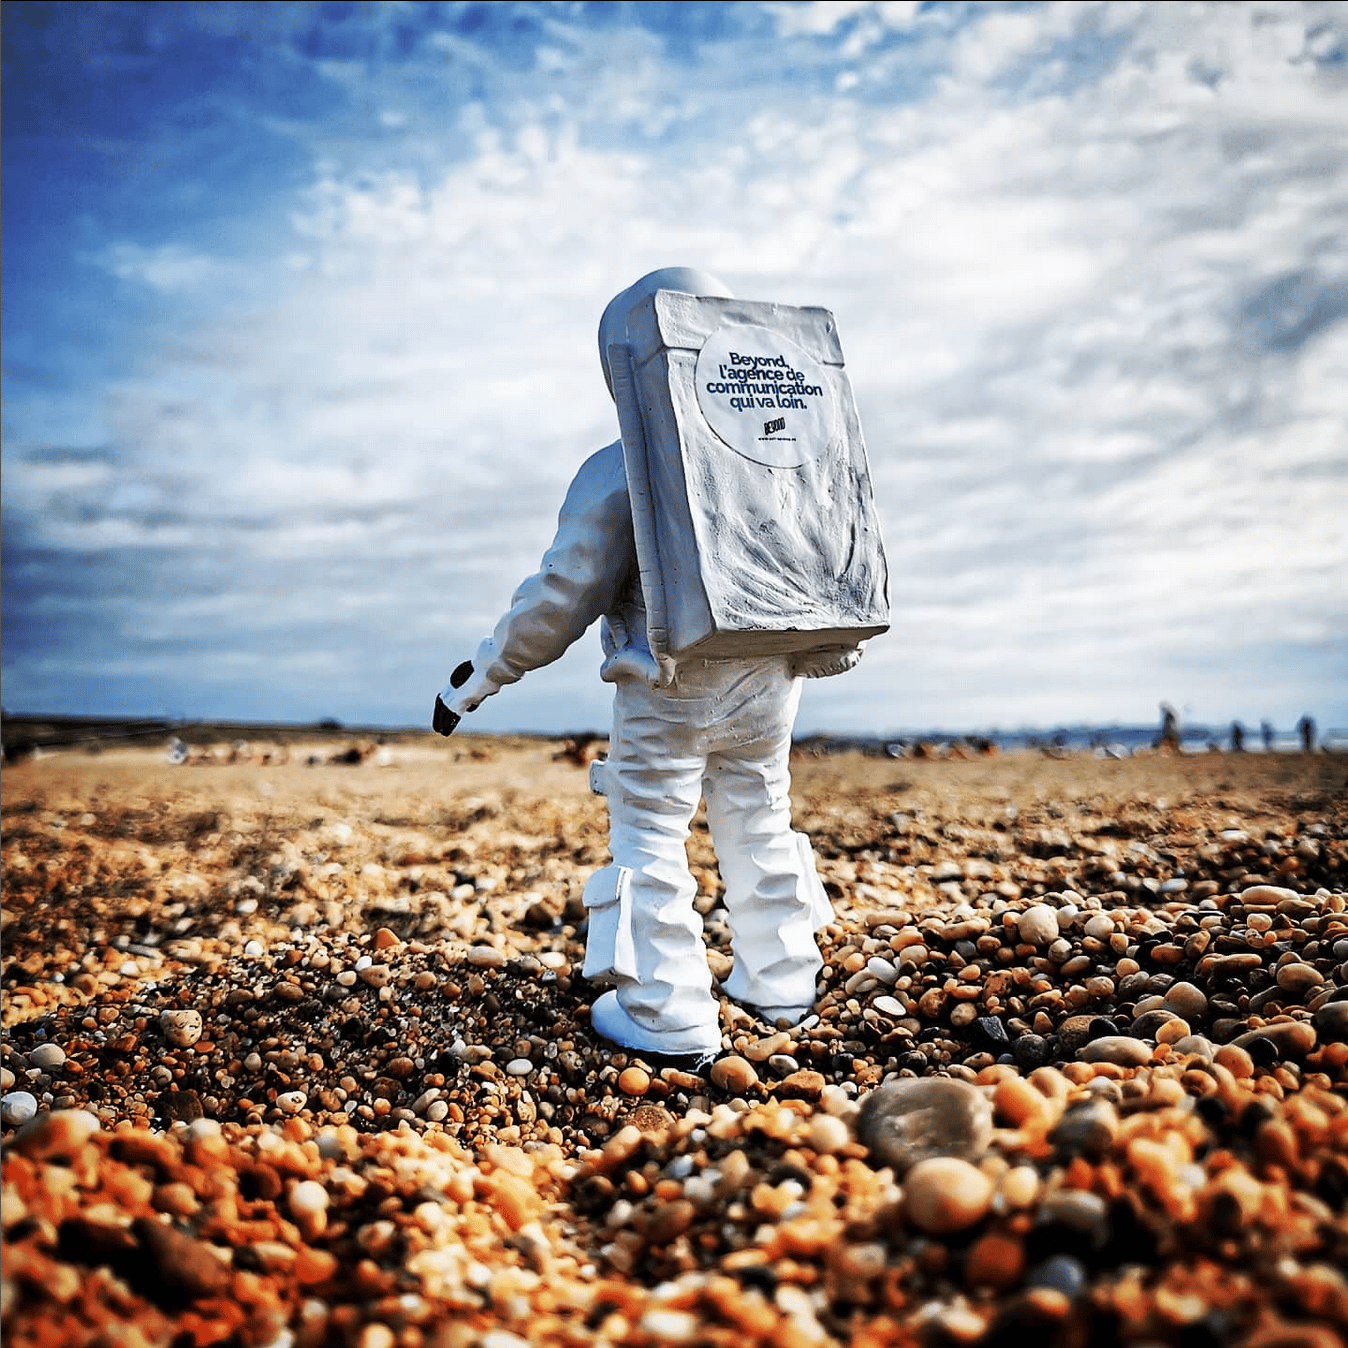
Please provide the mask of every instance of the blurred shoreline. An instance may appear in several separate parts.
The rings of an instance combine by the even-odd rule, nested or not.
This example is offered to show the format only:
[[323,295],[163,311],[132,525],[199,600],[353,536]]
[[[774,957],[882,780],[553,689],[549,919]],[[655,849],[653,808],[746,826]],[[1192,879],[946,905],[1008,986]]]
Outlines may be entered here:
[[[179,744],[191,749],[262,742],[283,746],[363,743],[378,746],[413,743],[433,737],[426,727],[348,725],[331,717],[309,722],[285,722],[4,714],[0,724],[5,762],[12,763],[34,755],[66,751],[101,752],[107,749]],[[1044,729],[993,730],[963,733],[934,729],[871,736],[817,732],[796,735],[795,749],[818,757],[851,752],[886,758],[968,757],[1020,751],[1122,758],[1156,751],[1158,727],[1082,724]],[[1220,752],[1305,753],[1301,736],[1296,729],[1275,729],[1267,740],[1255,729],[1245,728],[1243,747],[1232,747],[1231,727],[1192,725],[1180,731],[1180,754]],[[502,746],[547,743],[603,746],[607,734],[593,730],[556,732],[460,732],[455,743]],[[1315,751],[1348,754],[1348,728],[1331,727],[1316,733]]]

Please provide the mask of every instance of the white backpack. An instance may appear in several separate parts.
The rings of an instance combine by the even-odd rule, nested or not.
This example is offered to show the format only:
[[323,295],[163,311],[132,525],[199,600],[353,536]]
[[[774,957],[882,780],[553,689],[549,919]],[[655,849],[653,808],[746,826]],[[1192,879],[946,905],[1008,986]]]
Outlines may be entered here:
[[832,315],[828,311],[661,290],[636,305],[626,319],[627,346],[610,346],[607,353],[621,429],[651,651],[664,669],[687,657],[717,659],[849,648],[888,629],[887,572],[862,434]]

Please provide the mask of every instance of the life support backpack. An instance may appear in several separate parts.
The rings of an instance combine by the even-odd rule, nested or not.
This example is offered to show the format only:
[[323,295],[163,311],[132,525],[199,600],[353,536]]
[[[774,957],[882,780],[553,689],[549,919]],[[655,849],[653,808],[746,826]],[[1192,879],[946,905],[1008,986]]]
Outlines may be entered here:
[[619,416],[651,651],[663,668],[692,656],[713,659],[822,651],[854,646],[888,628],[887,571],[862,433],[832,314],[828,311],[661,290],[634,306],[626,320],[627,344],[608,347],[608,363]]

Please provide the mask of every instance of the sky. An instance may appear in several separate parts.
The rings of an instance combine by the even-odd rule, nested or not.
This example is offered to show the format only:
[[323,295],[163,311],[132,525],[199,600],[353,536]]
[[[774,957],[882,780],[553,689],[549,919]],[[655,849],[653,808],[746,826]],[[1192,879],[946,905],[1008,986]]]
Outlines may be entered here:
[[[739,296],[832,310],[861,415],[889,566],[892,623],[851,674],[807,683],[798,730],[872,735],[1155,722],[1164,700],[1191,722],[1348,725],[1348,9],[1336,3],[408,3],[28,3],[3,9],[3,708],[11,712],[416,725],[540,560],[572,473],[618,433],[594,339],[606,301],[653,267],[691,265],[720,276]],[[469,718],[474,729],[563,732],[608,726],[595,630],[558,662],[500,693]]]

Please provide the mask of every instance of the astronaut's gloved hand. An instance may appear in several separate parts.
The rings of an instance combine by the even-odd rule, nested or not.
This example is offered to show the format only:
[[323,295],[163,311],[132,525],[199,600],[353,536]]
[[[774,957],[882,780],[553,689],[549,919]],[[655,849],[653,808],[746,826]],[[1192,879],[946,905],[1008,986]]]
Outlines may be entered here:
[[455,668],[448,683],[436,698],[433,716],[433,729],[437,733],[447,737],[456,729],[464,714],[475,709],[490,690],[470,688],[467,692],[462,691],[473,677],[474,667],[471,661],[463,661]]

